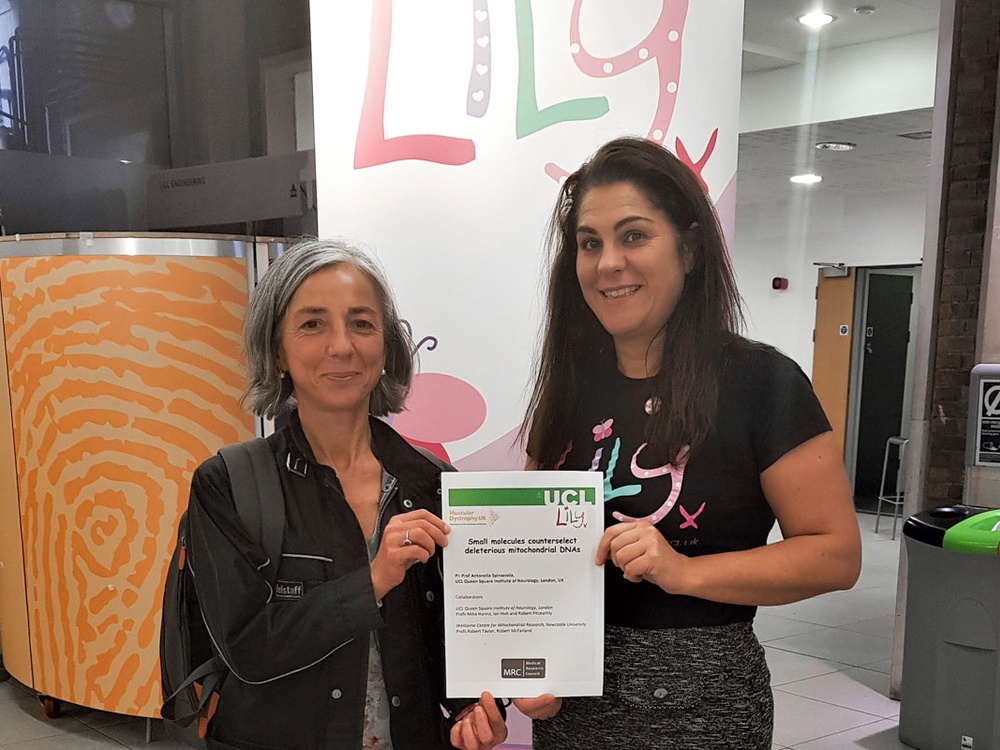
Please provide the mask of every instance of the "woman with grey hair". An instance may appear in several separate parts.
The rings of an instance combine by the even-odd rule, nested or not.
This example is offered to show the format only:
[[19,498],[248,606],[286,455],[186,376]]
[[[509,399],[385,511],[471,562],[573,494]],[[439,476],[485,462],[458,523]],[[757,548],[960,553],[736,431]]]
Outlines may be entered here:
[[381,268],[369,255],[343,242],[308,240],[281,254],[254,290],[245,317],[243,343],[249,378],[244,404],[257,415],[271,418],[289,408],[287,424],[267,439],[278,465],[286,512],[283,546],[276,578],[261,573],[271,562],[241,524],[223,461],[218,455],[199,466],[192,479],[187,557],[211,641],[231,669],[206,730],[209,748],[330,748],[395,750],[457,747],[467,750],[488,750],[507,738],[502,709],[487,692],[477,701],[449,701],[444,698],[441,554],[449,529],[440,514],[440,464],[410,446],[379,417],[402,410],[413,370],[413,348]]

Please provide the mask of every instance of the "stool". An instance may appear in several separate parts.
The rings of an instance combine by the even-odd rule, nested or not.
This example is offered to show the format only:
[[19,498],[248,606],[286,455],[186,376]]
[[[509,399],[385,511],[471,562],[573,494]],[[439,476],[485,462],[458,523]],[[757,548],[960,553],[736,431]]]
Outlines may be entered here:
[[[909,438],[894,436],[887,439],[876,514],[875,533],[878,533],[881,510],[883,501],[893,505],[893,525],[891,539],[895,539],[896,524],[904,501],[903,472],[905,448]],[[885,489],[890,450],[892,446],[897,446],[898,469],[897,467],[894,493],[887,495]]]

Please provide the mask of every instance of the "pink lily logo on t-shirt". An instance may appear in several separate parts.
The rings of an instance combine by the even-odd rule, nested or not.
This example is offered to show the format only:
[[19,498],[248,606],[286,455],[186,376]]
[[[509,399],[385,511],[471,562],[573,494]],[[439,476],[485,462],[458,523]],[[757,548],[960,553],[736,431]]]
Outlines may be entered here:
[[[668,463],[662,466],[648,469],[641,468],[638,463],[638,457],[647,444],[643,443],[633,454],[631,462],[632,475],[639,479],[644,479],[668,475],[671,477],[671,488],[667,497],[658,509],[643,517],[633,517],[616,511],[611,514],[619,521],[637,521],[642,520],[654,525],[665,517],[672,509],[676,503],[682,489],[685,467],[690,454],[690,446],[684,446],[680,451],[672,464]],[[689,524],[697,528],[693,521],[693,517],[689,517]],[[694,515],[695,518],[704,508],[700,508]]]

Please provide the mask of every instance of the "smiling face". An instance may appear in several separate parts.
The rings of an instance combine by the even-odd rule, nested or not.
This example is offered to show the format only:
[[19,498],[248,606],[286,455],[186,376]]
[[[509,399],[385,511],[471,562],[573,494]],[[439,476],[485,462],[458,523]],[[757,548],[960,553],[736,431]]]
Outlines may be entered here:
[[347,262],[321,269],[308,277],[293,294],[280,327],[281,337],[279,363],[294,383],[294,392],[300,413],[317,412],[335,413],[367,411],[370,397],[381,376],[385,358],[383,319],[380,303],[374,285],[366,275]]
[[691,254],[679,244],[677,233],[664,214],[653,206],[641,191],[629,183],[619,182],[588,189],[579,200],[576,234],[577,246],[576,271],[583,297],[604,328],[613,337],[620,367],[629,353],[643,361],[659,363],[663,342],[658,336],[679,300],[691,262]]

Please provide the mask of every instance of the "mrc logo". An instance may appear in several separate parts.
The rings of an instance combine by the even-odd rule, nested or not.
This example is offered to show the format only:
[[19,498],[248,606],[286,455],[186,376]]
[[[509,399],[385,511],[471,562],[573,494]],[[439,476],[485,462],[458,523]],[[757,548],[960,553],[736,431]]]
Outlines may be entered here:
[[520,679],[524,678],[533,679],[544,678],[546,674],[546,660],[543,658],[533,658],[531,659],[501,659],[501,677],[504,679]]

